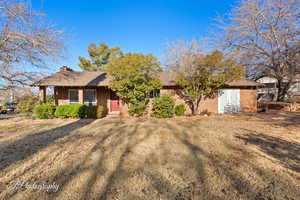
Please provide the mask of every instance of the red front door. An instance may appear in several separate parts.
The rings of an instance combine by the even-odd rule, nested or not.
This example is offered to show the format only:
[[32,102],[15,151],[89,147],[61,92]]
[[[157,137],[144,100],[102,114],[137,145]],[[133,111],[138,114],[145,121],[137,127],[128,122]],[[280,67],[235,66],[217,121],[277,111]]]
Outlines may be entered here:
[[120,104],[119,97],[114,93],[116,92],[111,92],[111,111],[120,111],[120,106],[119,102]]

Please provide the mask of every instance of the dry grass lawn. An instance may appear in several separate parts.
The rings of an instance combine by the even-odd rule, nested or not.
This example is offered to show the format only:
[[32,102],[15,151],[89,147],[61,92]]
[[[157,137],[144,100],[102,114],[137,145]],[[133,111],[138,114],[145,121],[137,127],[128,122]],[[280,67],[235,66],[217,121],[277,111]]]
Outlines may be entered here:
[[[211,200],[226,199],[230,200],[241,199],[266,200],[277,199],[300,200],[300,114],[264,114],[179,118],[165,120],[151,119],[128,119],[116,118],[97,120],[36,120],[20,118],[0,120],[0,199],[104,199],[126,199],[131,200],[142,199]],[[52,190],[44,191],[22,188],[15,189],[13,185],[19,181],[40,184],[47,184],[56,183],[60,186],[57,192]]]

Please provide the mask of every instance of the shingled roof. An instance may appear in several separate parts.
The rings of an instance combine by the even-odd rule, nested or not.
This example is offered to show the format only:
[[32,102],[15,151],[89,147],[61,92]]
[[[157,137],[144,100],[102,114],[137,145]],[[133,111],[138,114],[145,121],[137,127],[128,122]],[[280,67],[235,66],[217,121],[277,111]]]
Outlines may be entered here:
[[50,76],[46,77],[43,79],[39,81],[34,84],[36,86],[107,86],[109,81],[108,80],[107,75],[105,72],[97,71],[85,71],[81,72],[69,71],[61,71],[56,73],[55,73]]
[[256,81],[244,79],[243,80],[239,80],[233,81],[225,85],[233,87],[253,86],[262,86],[263,84],[255,82]]
[[[56,73],[41,80],[32,85],[35,86],[76,86],[80,87],[87,86],[108,86],[110,78],[108,74],[104,72],[98,71],[86,71],[78,72],[70,70],[61,71]],[[176,80],[177,72],[160,72],[159,75],[161,82],[163,86],[176,86]],[[235,87],[238,86],[256,86],[261,85],[255,81],[247,80],[240,80],[238,81],[234,81],[226,85]]]

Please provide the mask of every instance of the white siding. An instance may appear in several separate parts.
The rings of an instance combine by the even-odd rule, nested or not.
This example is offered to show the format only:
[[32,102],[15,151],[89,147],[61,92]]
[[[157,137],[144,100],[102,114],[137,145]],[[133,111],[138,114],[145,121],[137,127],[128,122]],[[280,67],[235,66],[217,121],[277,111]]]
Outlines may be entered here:
[[258,78],[257,82],[262,83],[277,83],[277,80],[273,78],[267,77],[263,77],[259,79]]

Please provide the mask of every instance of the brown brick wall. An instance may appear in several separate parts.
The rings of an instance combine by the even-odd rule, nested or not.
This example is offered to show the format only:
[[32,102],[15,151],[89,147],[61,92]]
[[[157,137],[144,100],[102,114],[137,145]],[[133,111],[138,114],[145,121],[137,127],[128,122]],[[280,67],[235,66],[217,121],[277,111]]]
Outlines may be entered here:
[[200,112],[218,113],[218,97],[214,97],[216,98],[208,99],[204,100],[200,102],[200,107],[199,105]]
[[242,112],[257,112],[257,93],[256,89],[241,89],[240,92],[240,103]]
[[[240,89],[240,100],[241,108],[243,112],[257,112],[257,110],[256,89]],[[200,102],[199,111],[200,112],[218,113],[218,97],[214,97],[216,98],[208,99],[204,100]],[[110,94],[111,90],[108,89],[103,87],[99,88],[97,88],[97,104],[100,105],[106,106],[109,112],[110,110]],[[69,103],[68,96],[68,89],[70,88],[64,87],[58,87],[56,88],[57,92],[57,97],[58,105],[68,104]],[[165,94],[169,94],[173,96],[176,105],[180,104],[184,104],[186,106],[186,110],[187,110],[186,114],[190,114],[191,113],[189,108],[181,98],[176,94],[174,89],[161,89],[161,95]],[[125,116],[129,115],[128,114],[128,110],[127,106],[123,101],[121,104],[121,114]]]
[[[257,112],[257,102],[256,89],[240,89],[240,103],[242,112]],[[199,109],[200,114],[201,112],[218,113],[218,97],[216,96],[215,98],[207,99],[200,102]],[[160,94],[168,94],[172,95],[175,100],[176,105],[179,104],[185,104],[183,100],[177,95],[173,89],[162,89]],[[187,110],[186,114],[190,114],[190,110],[188,106],[186,105]]]

